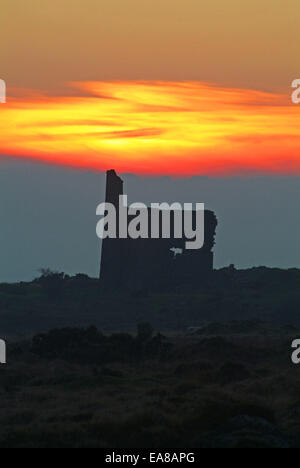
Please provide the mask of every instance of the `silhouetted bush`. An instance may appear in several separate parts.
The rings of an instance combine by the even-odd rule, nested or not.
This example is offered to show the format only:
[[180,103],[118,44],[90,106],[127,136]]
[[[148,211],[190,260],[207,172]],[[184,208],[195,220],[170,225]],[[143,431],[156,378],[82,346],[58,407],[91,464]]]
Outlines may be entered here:
[[159,334],[151,338],[152,334],[152,329],[143,335],[138,334],[136,338],[130,334],[124,333],[113,334],[110,336],[105,336],[93,326],[86,329],[74,328],[55,329],[45,334],[39,334],[33,337],[32,341],[31,352],[41,357],[48,359],[58,358],[80,362],[97,363],[136,361],[146,357],[161,357],[163,353],[168,347],[163,336]]
[[37,281],[42,287],[48,297],[48,299],[52,301],[60,298],[62,294],[64,285],[64,281],[66,277],[65,273],[61,273],[55,272],[47,268],[40,269],[41,275],[37,280]]
[[138,324],[138,333],[137,337],[140,342],[145,342],[151,339],[153,335],[154,331],[153,328],[150,323],[146,322],[145,322]]

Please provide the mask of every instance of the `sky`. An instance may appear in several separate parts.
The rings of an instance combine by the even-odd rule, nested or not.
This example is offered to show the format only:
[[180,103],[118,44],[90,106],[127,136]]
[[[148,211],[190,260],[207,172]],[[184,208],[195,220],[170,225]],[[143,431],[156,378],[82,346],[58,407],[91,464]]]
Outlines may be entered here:
[[108,170],[112,163],[122,172],[158,175],[221,175],[251,173],[299,174],[299,110],[291,101],[291,84],[298,76],[298,47],[300,36],[300,5],[298,0],[247,0],[243,2],[236,0],[205,2],[194,0],[114,0],[107,2],[99,0],[55,0],[0,0],[1,13],[0,26],[0,72],[8,87],[8,102],[0,111],[0,154],[36,159],[52,163],[102,170]]
[[43,95],[12,99],[3,108],[0,115],[0,153],[8,155],[33,158],[40,161],[99,170],[110,170],[112,162],[122,172],[132,172],[144,175],[223,175],[239,173],[261,173],[300,174],[300,115],[298,106],[292,103],[291,96],[244,89],[214,86],[198,82],[134,81],[130,82],[86,82],[73,84],[83,95],[52,97]]
[[[298,53],[300,34],[300,5],[298,0],[217,0],[213,2],[194,0],[84,0],[0,0],[0,78],[7,83],[7,104],[0,104],[0,204],[2,228],[2,262],[0,266],[0,280],[14,281],[32,277],[39,266],[51,266],[71,272],[81,271],[97,275],[99,248],[94,232],[95,204],[103,190],[103,171],[113,168],[132,179],[132,195],[143,202],[147,186],[148,202],[159,194],[161,201],[184,201],[187,197],[207,204],[220,215],[219,236],[216,251],[216,266],[234,262],[241,267],[264,264],[272,266],[300,266],[297,243],[300,163],[299,142],[300,107],[291,102],[291,82],[300,76]],[[82,220],[77,235],[71,222],[62,213],[67,207]],[[240,227],[239,242],[236,237],[236,224]],[[20,241],[20,218],[24,243]],[[278,227],[278,211],[282,222]]]
[[70,81],[137,80],[156,80],[179,81],[186,80],[212,82],[231,87],[243,87],[264,90],[286,90],[290,83],[300,73],[297,61],[300,30],[300,5],[298,0],[217,0],[211,2],[195,0],[84,0],[56,0],[0,0],[1,14],[0,22],[1,70],[2,77],[13,87],[54,90]]
[[[96,215],[96,206],[104,200],[105,186],[105,174],[100,172],[66,168],[32,162],[6,159],[0,163],[0,184],[1,190],[0,213],[1,224],[0,237],[1,254],[0,271],[0,281],[27,281],[39,276],[39,268],[49,268],[70,274],[85,273],[95,277],[99,275],[100,255],[100,242],[96,235],[96,224],[99,219]],[[300,251],[299,247],[300,229],[299,209],[300,193],[300,177],[283,176],[229,177],[216,178],[199,176],[186,178],[162,177],[142,177],[131,174],[122,174],[129,203],[137,201],[148,203],[165,201],[204,202],[207,209],[215,210],[218,220],[215,251],[215,268],[234,264],[239,268],[250,268],[256,266],[264,266],[288,268],[300,266]]]

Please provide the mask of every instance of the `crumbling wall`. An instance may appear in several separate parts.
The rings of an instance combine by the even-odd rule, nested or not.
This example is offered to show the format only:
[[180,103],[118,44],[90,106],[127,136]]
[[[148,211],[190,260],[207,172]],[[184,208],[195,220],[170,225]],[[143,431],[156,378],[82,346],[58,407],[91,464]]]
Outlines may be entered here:
[[[215,243],[215,236],[217,221],[215,214],[211,211],[205,210],[205,233],[204,246],[198,250],[185,250],[186,238],[176,239],[172,237],[168,239],[161,238],[157,239],[139,239],[103,239],[102,249],[100,278],[103,285],[109,289],[128,288],[133,290],[146,289],[162,290],[174,286],[186,284],[195,287],[208,277],[213,270],[213,247]],[[114,171],[107,171],[106,201],[112,203],[118,208],[119,204],[119,196],[123,194],[123,182]],[[175,247],[181,249],[183,254],[175,256],[171,249]],[[148,211],[150,232],[151,209],[149,207]],[[173,225],[170,230],[173,232]]]

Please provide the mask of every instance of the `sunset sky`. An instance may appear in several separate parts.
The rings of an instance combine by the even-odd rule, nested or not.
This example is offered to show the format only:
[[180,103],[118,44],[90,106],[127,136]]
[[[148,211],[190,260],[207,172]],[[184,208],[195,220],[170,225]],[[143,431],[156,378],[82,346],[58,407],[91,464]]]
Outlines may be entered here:
[[12,99],[0,112],[0,152],[7,155],[29,157],[42,161],[94,169],[107,170],[113,165],[120,171],[147,174],[189,175],[200,174],[222,175],[247,172],[278,173],[287,174],[300,173],[300,113],[297,106],[289,104],[287,96],[243,89],[225,88],[194,82],[105,82],[79,83],[76,87],[84,93],[80,96],[56,97],[36,96]]
[[239,269],[262,265],[286,268],[300,265],[299,237],[300,169],[300,105],[291,103],[292,81],[300,77],[299,47],[300,41],[300,0],[294,0],[26,0],[0,0],[0,78],[7,83],[7,104],[0,104],[0,281],[32,280],[41,266],[74,274],[80,271],[96,277],[99,272],[100,245],[95,233],[97,204],[103,201],[105,190],[104,170],[114,168],[125,181],[130,201],[204,202],[207,207],[215,211],[219,221],[215,251],[215,268],[234,263]]
[[151,175],[227,175],[256,173],[300,174],[299,134],[300,108],[291,103],[291,83],[299,74],[298,47],[300,36],[300,5],[298,0],[255,0],[242,2],[235,0],[212,2],[168,0],[86,0],[84,9],[81,0],[55,0],[44,2],[37,0],[0,0],[1,11],[0,28],[1,49],[0,58],[0,78],[5,79],[8,87],[8,103],[0,108],[0,154],[30,158],[45,162],[103,170],[115,166],[119,171]]

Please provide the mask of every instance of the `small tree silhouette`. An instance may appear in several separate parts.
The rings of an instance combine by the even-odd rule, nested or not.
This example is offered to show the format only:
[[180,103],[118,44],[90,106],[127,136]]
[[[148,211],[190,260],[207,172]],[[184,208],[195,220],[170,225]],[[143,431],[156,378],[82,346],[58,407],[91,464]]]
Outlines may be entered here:
[[59,273],[48,268],[42,268],[38,271],[42,274],[38,280],[45,292],[50,300],[56,300],[62,295],[65,277],[65,273]]
[[150,323],[146,322],[144,322],[139,324],[138,325],[138,332],[137,337],[138,341],[142,342],[143,343],[148,341],[152,338],[154,331],[154,330]]

